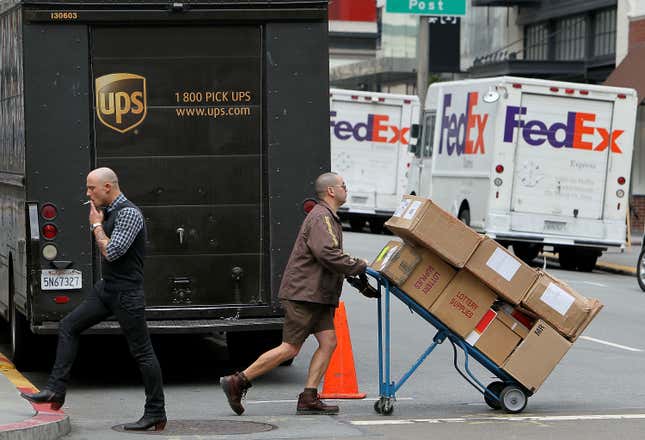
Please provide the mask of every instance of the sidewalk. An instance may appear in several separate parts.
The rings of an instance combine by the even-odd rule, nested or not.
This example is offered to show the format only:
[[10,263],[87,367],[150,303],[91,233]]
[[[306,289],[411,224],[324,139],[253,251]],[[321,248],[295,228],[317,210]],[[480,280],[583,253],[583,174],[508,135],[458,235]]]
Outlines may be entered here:
[[57,439],[69,433],[71,428],[69,417],[62,411],[52,411],[49,405],[33,405],[19,396],[20,391],[34,392],[36,390],[32,384],[18,372],[7,358],[0,353],[0,440],[52,440]]

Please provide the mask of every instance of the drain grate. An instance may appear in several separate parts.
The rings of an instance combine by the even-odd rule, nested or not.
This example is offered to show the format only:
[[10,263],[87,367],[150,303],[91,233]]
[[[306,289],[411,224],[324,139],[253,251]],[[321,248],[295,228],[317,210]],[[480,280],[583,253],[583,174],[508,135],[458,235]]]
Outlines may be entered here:
[[275,426],[267,423],[225,420],[169,420],[164,430],[160,432],[148,431],[127,431],[123,429],[123,425],[117,425],[112,427],[113,430],[130,434],[149,434],[164,436],[187,435],[231,435],[250,434],[269,431],[278,428]]

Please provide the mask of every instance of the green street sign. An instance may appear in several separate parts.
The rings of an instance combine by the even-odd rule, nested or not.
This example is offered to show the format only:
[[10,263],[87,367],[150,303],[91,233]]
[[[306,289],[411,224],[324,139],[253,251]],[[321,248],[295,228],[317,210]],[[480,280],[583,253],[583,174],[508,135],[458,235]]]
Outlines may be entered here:
[[386,0],[386,11],[393,13],[402,13],[420,15],[431,15],[466,16],[466,0]]

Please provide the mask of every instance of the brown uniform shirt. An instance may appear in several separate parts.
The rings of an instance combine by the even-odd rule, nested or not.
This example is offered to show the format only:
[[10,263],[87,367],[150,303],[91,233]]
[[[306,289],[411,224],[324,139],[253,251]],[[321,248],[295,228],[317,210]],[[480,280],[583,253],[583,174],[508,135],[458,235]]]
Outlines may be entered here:
[[367,266],[363,260],[353,258],[343,252],[342,247],[342,226],[336,213],[325,202],[320,201],[312,210],[305,219],[300,229],[283,275],[279,293],[279,297],[283,299],[333,305],[337,306],[341,292],[344,276],[361,274]]

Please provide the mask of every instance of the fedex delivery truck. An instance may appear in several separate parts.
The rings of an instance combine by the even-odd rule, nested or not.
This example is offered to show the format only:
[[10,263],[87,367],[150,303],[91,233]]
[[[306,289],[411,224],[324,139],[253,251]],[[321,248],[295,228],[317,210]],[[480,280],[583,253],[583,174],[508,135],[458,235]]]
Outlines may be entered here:
[[353,230],[362,230],[367,221],[372,233],[380,233],[386,220],[393,214],[408,186],[409,173],[414,156],[409,147],[416,144],[420,106],[418,96],[379,93],[336,89],[330,89],[330,98],[331,169],[344,177],[349,189],[349,198],[346,203],[339,211],[340,218],[349,221]]
[[592,270],[600,253],[610,247],[621,247],[625,244],[629,188],[637,99],[635,91],[631,89],[510,77],[437,83],[429,87],[424,111],[421,141],[416,160],[419,176],[415,183],[419,194],[429,197],[475,229],[507,245],[512,245],[515,253],[525,261],[532,261],[544,247],[558,253],[561,266],[567,269]]

